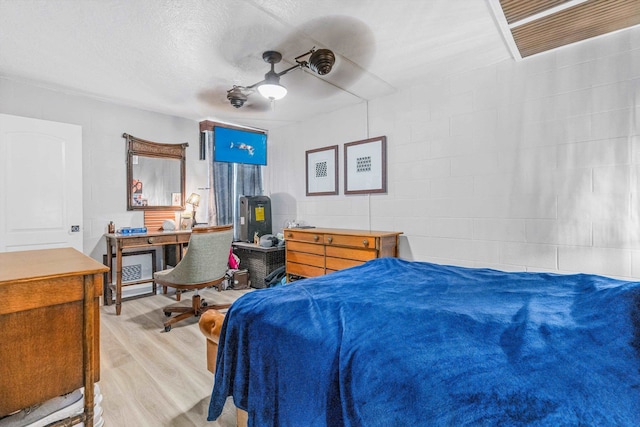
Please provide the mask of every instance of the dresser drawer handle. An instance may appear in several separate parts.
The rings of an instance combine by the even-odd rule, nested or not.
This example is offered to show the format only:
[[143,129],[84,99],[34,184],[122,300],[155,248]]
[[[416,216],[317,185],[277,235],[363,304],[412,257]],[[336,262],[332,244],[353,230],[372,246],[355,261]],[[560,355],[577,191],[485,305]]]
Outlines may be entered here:
[[332,243],[333,239],[330,235],[327,240],[328,240],[328,243]]
[[149,244],[153,244],[154,243],[154,239],[150,237],[151,238],[147,238],[149,239],[147,240]]
[[293,236],[292,233],[288,233],[287,236],[289,238],[291,238]]
[[369,241],[366,239],[365,238],[362,242],[365,247],[369,245]]
[[314,235],[314,236],[313,240],[317,242],[319,240],[319,236],[318,235]]

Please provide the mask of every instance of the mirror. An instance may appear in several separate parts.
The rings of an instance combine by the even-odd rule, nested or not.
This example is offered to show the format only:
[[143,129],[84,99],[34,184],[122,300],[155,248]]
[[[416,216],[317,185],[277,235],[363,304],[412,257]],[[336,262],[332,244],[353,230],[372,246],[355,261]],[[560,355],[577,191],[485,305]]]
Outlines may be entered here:
[[127,210],[183,210],[185,206],[185,176],[186,148],[189,143],[173,144],[167,144],[148,141],[137,138],[125,133],[122,137],[127,140]]

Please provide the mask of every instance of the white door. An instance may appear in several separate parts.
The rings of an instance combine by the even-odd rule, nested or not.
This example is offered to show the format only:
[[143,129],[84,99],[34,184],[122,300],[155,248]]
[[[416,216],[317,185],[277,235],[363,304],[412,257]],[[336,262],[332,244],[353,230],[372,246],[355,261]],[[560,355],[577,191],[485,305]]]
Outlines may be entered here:
[[0,252],[65,247],[72,247],[82,252],[83,245],[82,226],[82,126],[0,114]]

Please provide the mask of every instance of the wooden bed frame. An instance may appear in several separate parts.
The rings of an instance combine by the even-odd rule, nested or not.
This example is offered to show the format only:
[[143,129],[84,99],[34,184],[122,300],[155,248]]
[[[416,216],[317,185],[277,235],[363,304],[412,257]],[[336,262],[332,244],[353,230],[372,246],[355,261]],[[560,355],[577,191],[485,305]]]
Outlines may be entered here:
[[[225,315],[214,309],[210,309],[200,315],[199,326],[201,331],[206,338],[207,360],[207,369],[215,375],[216,361],[220,334]],[[237,427],[247,427],[248,423],[248,413],[241,409],[237,408]]]

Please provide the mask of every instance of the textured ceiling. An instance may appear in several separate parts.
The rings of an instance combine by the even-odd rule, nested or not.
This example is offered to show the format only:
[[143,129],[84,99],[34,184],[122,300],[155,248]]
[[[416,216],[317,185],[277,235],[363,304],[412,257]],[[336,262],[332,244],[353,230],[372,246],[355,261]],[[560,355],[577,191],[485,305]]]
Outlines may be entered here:
[[[209,119],[268,128],[296,121],[389,94],[443,73],[471,70],[512,57],[487,0],[99,0],[0,0],[0,75],[72,93],[83,94],[123,104],[198,120]],[[277,73],[294,64],[294,58],[314,47],[332,49],[338,57],[333,71],[322,78],[303,70],[296,70],[282,77],[281,83],[289,89],[289,95],[272,106],[257,94],[251,95],[245,107],[236,110],[226,101],[226,91],[235,84],[247,86],[262,80],[270,66],[262,60],[262,51],[275,50],[282,52],[283,62],[276,65]]]

